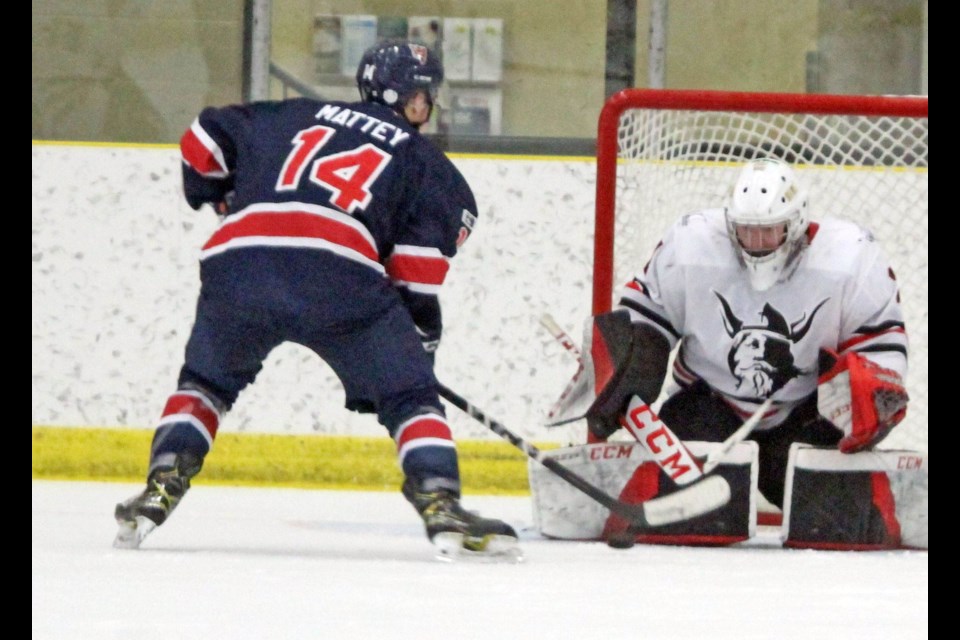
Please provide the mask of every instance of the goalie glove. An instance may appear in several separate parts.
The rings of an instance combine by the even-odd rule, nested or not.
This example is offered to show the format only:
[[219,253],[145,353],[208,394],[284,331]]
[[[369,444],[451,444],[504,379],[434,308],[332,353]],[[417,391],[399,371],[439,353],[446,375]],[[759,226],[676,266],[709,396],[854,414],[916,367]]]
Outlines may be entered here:
[[821,348],[820,355],[817,404],[819,413],[844,434],[837,446],[842,453],[851,453],[871,448],[885,438],[889,433],[905,416],[909,398],[900,375],[895,371],[883,368],[856,352],[849,352],[841,356],[831,350]]

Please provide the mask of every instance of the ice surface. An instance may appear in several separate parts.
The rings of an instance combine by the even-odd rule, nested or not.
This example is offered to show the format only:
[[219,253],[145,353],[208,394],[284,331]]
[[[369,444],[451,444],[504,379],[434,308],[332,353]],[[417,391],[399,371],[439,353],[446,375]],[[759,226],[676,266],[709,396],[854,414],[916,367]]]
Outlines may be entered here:
[[196,483],[173,516],[136,550],[113,549],[113,505],[142,489],[134,484],[32,481],[32,638],[63,640],[208,638],[227,639],[465,639],[731,640],[916,639],[928,637],[928,551],[844,552],[782,549],[770,544],[717,548],[644,546],[618,551],[603,544],[543,539],[534,529],[529,497],[465,496],[463,506],[509,521],[520,532],[525,559],[521,564],[447,563],[436,560],[418,517],[399,493],[215,487]]

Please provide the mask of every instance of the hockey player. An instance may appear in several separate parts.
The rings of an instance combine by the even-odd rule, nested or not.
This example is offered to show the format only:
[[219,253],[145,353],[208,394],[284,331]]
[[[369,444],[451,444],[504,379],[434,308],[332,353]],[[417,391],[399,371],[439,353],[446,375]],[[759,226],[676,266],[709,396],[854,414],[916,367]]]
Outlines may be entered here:
[[[907,371],[908,345],[895,275],[870,232],[849,222],[833,219],[811,222],[808,195],[787,163],[773,159],[759,159],[744,165],[727,206],[690,213],[669,228],[642,271],[625,286],[612,312],[592,317],[592,340],[583,349],[588,366],[610,370],[590,377],[598,387],[582,405],[591,434],[604,441],[620,427],[629,400],[636,395],[650,403],[660,396],[672,348],[679,345],[672,367],[673,386],[658,415],[681,439],[723,442],[769,397],[773,402],[749,437],[759,444],[759,490],[768,501],[782,508],[789,449],[794,442],[837,448],[845,454],[870,449],[905,417],[907,394],[902,383]],[[832,499],[831,510],[848,510],[850,519],[869,518],[874,489],[867,476],[859,487],[846,487]],[[617,343],[618,362],[601,362],[611,353],[603,343]],[[561,407],[558,423],[571,416],[572,406]],[[882,527],[884,513],[871,519]]]
[[443,331],[438,293],[453,257],[472,232],[478,212],[473,194],[460,172],[418,129],[429,120],[443,72],[441,62],[428,47],[390,40],[365,51],[355,76],[362,100],[351,103],[298,98],[204,109],[181,138],[185,199],[194,210],[209,203],[223,220],[200,251],[201,291],[176,390],[166,402],[152,441],[146,489],[116,507],[117,546],[136,548],[152,529],[164,523],[185,495],[215,440],[220,423],[245,387],[254,381],[269,353],[285,340],[309,347],[333,369],[344,386],[347,409],[375,415],[396,443],[399,464],[405,476],[402,491],[423,519],[429,539],[444,551],[489,554],[518,551],[516,531],[500,520],[482,518],[462,507],[457,451],[439,396],[432,362]]

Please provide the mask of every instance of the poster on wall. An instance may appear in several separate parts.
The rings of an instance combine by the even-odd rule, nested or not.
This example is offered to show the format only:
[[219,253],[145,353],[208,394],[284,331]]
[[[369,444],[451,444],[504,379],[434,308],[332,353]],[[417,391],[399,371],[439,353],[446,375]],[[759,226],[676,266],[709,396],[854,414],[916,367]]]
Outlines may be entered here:
[[312,50],[314,61],[314,71],[319,81],[326,74],[336,74],[340,73],[341,47],[341,21],[340,16],[319,14],[314,16]]
[[365,51],[377,42],[377,15],[345,15],[341,18],[342,28],[342,40],[340,64],[340,71],[342,75],[352,77],[356,74],[358,61],[360,61]]
[[477,18],[472,21],[472,65],[471,77],[474,82],[500,82],[502,78],[503,38],[503,20],[498,18]]
[[449,98],[449,108],[442,112],[443,119],[441,128],[450,134],[469,135],[501,135],[502,123],[502,91],[498,88],[474,87],[458,87],[450,89]]
[[467,81],[471,80],[472,48],[472,27],[470,19],[464,18],[444,18],[442,25],[442,38],[441,43],[446,79],[452,81]]

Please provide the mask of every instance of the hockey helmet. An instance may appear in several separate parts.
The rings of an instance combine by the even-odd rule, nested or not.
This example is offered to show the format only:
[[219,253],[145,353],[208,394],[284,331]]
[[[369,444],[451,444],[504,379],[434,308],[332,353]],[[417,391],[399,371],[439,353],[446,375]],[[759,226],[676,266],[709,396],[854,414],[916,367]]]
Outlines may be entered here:
[[407,41],[395,40],[387,40],[367,49],[361,59],[356,76],[357,85],[363,101],[382,103],[403,115],[406,102],[420,90],[425,91],[431,111],[444,75],[442,64],[435,54],[426,46]]
[[759,291],[767,290],[777,282],[788,279],[796,267],[803,249],[808,245],[806,235],[809,224],[809,205],[807,192],[797,180],[793,168],[779,159],[765,158],[751,161],[743,167],[736,181],[730,201],[725,211],[727,231],[740,263],[747,271],[752,287]]

